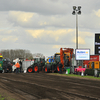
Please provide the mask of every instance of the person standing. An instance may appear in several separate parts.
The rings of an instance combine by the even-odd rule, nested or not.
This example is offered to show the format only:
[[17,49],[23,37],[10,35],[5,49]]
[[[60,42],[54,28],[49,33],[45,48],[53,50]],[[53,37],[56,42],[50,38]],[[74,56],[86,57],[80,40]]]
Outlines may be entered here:
[[22,71],[22,61],[21,60],[19,61],[20,67],[20,74]]
[[13,66],[16,66],[16,73],[19,73],[20,65],[18,62]]

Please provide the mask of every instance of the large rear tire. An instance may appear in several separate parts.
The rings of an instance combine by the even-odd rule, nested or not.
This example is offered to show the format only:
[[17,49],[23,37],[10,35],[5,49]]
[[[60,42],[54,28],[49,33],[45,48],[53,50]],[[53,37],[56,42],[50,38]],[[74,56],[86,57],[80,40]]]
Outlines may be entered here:
[[27,70],[28,73],[32,73],[33,72],[33,68],[31,67],[30,66]]

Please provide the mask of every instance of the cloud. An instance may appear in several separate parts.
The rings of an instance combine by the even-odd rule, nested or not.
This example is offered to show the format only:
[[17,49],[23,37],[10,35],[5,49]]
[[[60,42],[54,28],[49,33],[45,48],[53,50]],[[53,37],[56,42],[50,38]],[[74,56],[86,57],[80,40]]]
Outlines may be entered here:
[[9,11],[9,19],[10,19],[14,22],[21,24],[22,23],[28,23],[31,19],[33,17],[34,13],[27,12],[15,11]]
[[69,40],[68,43],[72,40],[68,38],[68,34],[70,36],[71,35],[72,36],[74,30],[72,29],[65,29],[51,30],[47,30],[41,29],[39,30],[26,30],[27,33],[28,31],[27,35],[28,33],[34,38],[32,39],[36,39],[41,43],[51,43],[49,42],[54,43],[54,42],[57,43],[64,43],[65,44],[67,40]]
[[[68,4],[66,3],[61,2],[60,0],[55,0],[57,1],[53,0],[47,0],[49,1],[45,0],[27,0],[29,1],[25,0],[24,1],[22,0],[16,0],[18,1],[14,0],[10,0],[10,2],[6,0],[1,0],[0,6],[0,10],[3,11],[12,11],[10,10],[19,11],[34,12],[36,12],[40,14],[48,15],[57,14],[62,14],[66,13],[65,8],[67,7],[68,9]],[[66,10],[68,11],[67,8]]]
[[18,40],[18,38],[15,38],[11,36],[7,37],[0,39],[4,42],[8,42],[6,41],[10,42],[8,41],[14,42]]
[[[87,41],[86,38],[90,39],[94,37],[94,33],[90,32],[83,31],[79,31],[78,34],[78,42],[79,44],[83,44],[86,45]],[[76,35],[74,40],[74,37],[71,38],[73,38],[73,42],[76,43]],[[75,32],[75,34],[76,34],[76,33]]]
[[[86,44],[84,38],[80,37],[78,37],[78,44]],[[76,39],[74,39],[73,42],[76,43]]]
[[12,31],[13,30],[8,30],[7,34],[8,33],[11,33]]
[[2,47],[0,48],[18,48],[29,49],[33,52],[38,52],[46,54],[51,54],[58,50],[59,51],[60,46],[63,47],[70,47],[75,48],[76,43],[75,45],[76,39],[75,41],[76,35],[76,16],[72,15],[73,8],[71,7],[74,5],[78,6],[81,5],[81,10],[82,12],[80,16],[78,15],[79,41],[79,47],[83,47],[81,48],[87,47],[92,49],[93,50],[94,43],[93,38],[94,40],[94,33],[100,33],[100,1],[96,0],[94,3],[94,0],[88,0],[84,1],[80,0],[16,0],[9,0],[11,1],[5,0],[1,0],[0,5],[0,36],[1,40],[0,44]]
[[97,17],[100,17],[100,9],[96,11],[94,9],[94,13],[95,13]]
[[78,37],[79,41],[79,44],[86,44],[84,38],[80,37]]
[[52,49],[53,48],[57,48],[57,49],[61,48],[61,45],[53,45]]
[[79,31],[78,35],[79,33],[79,36],[86,38],[84,37],[94,37],[94,33],[90,32],[83,31]]
[[40,38],[41,37],[43,32],[45,31],[43,30],[25,30],[35,38]]
[[9,22],[13,23],[13,25],[18,26],[20,26],[26,28],[41,28],[48,27],[46,28],[51,27],[60,27],[61,28],[62,27],[63,28],[72,26],[71,27],[74,25],[71,25],[71,21],[70,23],[65,23],[69,21],[70,16],[68,15],[63,16],[59,15],[57,15],[47,16],[36,13],[25,12],[21,11],[9,11],[8,18],[7,18]]
[[[68,28],[72,29],[70,28],[74,28],[77,27],[73,24],[75,24],[75,16],[71,15],[72,14],[66,15],[68,14],[62,15],[55,15],[47,16],[39,14],[35,12],[34,13],[19,11],[9,11],[8,18],[7,18],[9,22],[10,23],[11,23],[15,26],[19,26],[25,28],[29,28],[36,29],[43,28],[41,29],[45,28],[49,28],[52,27],[56,29],[61,29],[61,28],[63,29]],[[81,29],[84,29],[85,26],[85,29],[90,30],[88,29],[92,30],[95,29],[99,29],[100,25],[98,22],[100,21],[100,19],[94,14],[96,13],[91,12],[93,13],[86,14],[82,14],[84,15],[79,16],[78,20],[79,26],[77,26]],[[82,20],[83,19],[85,20]]]

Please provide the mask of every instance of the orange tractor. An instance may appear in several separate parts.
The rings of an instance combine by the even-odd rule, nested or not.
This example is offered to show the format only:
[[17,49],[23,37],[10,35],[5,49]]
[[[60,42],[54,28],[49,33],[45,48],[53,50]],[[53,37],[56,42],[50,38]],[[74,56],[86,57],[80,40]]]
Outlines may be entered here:
[[56,62],[57,64],[58,62],[56,69],[58,73],[59,71],[59,65],[58,67],[59,62],[61,62],[63,66],[62,68],[63,70],[67,67],[70,67],[71,65],[71,61],[73,53],[73,50],[75,49],[69,48],[60,48],[60,53],[56,53],[54,57]]

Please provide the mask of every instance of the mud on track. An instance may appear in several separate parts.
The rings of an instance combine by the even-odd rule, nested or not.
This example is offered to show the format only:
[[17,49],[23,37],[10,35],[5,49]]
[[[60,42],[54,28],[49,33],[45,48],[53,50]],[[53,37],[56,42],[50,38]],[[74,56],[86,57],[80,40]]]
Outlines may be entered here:
[[[0,87],[1,89],[6,91],[6,94],[8,94],[16,100],[99,100],[100,96],[100,81],[96,80],[79,79],[79,78],[68,77],[53,75],[46,73],[21,73],[17,74],[13,73],[2,73],[1,75],[0,73],[1,78],[0,79]],[[12,95],[13,93],[13,97]]]

